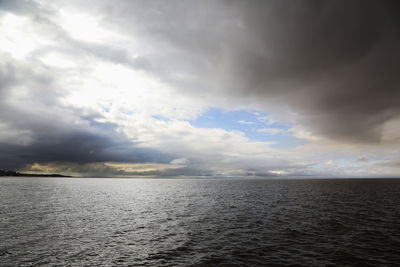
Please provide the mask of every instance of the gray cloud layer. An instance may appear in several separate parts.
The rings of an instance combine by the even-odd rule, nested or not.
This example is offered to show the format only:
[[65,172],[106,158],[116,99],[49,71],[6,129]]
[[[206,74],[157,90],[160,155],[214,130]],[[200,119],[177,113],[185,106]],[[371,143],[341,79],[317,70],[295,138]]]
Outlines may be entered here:
[[[57,83],[60,73],[32,63],[35,57],[47,49],[62,49],[143,70],[172,85],[178,93],[192,96],[214,105],[223,104],[231,107],[248,105],[273,113],[290,111],[296,115],[292,119],[316,135],[338,141],[361,143],[376,143],[380,141],[383,126],[390,120],[400,116],[400,83],[398,77],[400,66],[400,40],[399,5],[397,1],[348,0],[326,1],[307,0],[295,1],[155,1],[95,1],[70,1],[69,4],[87,12],[101,15],[103,26],[125,35],[134,36],[140,50],[134,58],[128,49],[108,45],[75,40],[52,20],[56,10],[30,1],[4,1],[0,2],[1,10],[29,17],[59,38],[62,48],[44,47],[42,51],[33,51],[31,64],[16,62],[7,55],[1,53],[0,74],[0,125],[9,132],[0,141],[0,168],[19,168],[28,163],[54,161],[69,161],[81,163],[110,161],[167,163],[175,157],[149,149],[137,148],[123,133],[116,131],[116,125],[96,122],[100,115],[65,106],[59,100],[66,92]],[[10,101],[11,90],[20,86],[29,88],[22,102]],[[194,174],[194,170],[182,168],[181,173]],[[77,118],[83,123],[75,123]]]
[[[301,124],[305,125],[315,134],[338,140],[357,142],[379,142],[383,124],[400,114],[400,95],[398,73],[400,58],[399,48],[400,25],[398,17],[399,5],[396,1],[321,1],[306,0],[302,1],[170,1],[123,1],[111,8],[107,19],[129,33],[130,26],[133,34],[139,33],[151,43],[157,43],[157,52],[149,48],[142,67],[158,73],[167,80],[181,86],[186,93],[190,92],[204,98],[205,93],[229,97],[238,104],[256,103],[267,110],[283,107],[296,113]],[[187,78],[176,79],[177,73],[185,73]]]
[[399,115],[400,94],[398,76],[400,54],[398,50],[400,25],[395,10],[399,11],[398,4],[388,1],[297,1],[296,3],[280,1],[246,8],[245,20],[250,32],[246,48],[238,51],[238,68],[233,68],[237,78],[233,81],[240,84],[236,89],[245,94],[253,94],[267,98],[275,98],[280,102],[286,102],[302,115],[300,119],[316,133],[332,138],[371,142],[379,140],[381,127],[385,121]]
[[[37,65],[34,71],[26,64],[14,62],[8,55],[1,55],[3,60],[0,64],[0,77],[1,81],[0,92],[0,124],[2,131],[0,137],[0,169],[17,169],[34,162],[42,163],[54,161],[82,163],[113,161],[126,162],[153,162],[168,163],[173,157],[152,149],[139,148],[123,134],[116,131],[117,125],[109,123],[101,123],[96,120],[102,116],[97,113],[88,113],[82,110],[66,106],[59,102],[59,98],[64,92],[57,88],[56,75]],[[17,99],[12,98],[16,95]]]

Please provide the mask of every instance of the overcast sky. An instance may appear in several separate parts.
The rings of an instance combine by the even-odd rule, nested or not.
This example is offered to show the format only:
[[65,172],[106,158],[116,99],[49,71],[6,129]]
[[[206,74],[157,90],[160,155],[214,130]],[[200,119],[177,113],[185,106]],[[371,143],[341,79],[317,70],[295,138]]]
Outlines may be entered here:
[[399,1],[306,0],[292,1],[241,1],[229,0],[191,1],[65,0],[0,0],[0,168],[36,173],[59,173],[84,176],[163,176],[186,175],[293,177],[375,177],[400,175],[400,8]]

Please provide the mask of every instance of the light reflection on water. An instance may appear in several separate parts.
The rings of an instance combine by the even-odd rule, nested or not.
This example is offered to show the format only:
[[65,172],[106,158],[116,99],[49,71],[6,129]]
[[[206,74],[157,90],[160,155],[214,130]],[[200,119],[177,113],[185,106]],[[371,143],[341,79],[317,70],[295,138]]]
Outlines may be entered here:
[[161,265],[181,266],[196,265],[298,265],[310,266],[333,265],[339,266],[348,265],[397,265],[400,261],[400,180],[267,180],[191,179],[103,179],[71,178],[0,178],[0,265],[146,265],[150,266]]

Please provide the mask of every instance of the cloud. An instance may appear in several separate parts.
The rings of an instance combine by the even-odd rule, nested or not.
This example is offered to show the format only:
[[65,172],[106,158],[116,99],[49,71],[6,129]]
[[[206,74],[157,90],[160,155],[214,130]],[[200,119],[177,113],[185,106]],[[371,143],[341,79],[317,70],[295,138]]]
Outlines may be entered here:
[[67,93],[60,83],[57,75],[41,65],[32,65],[24,61],[16,61],[6,54],[0,54],[2,61],[0,65],[0,77],[3,77],[0,89],[1,96],[0,101],[0,156],[1,168],[12,169],[21,169],[27,164],[51,162],[67,162],[84,163],[109,161],[150,162],[167,162],[171,161],[171,156],[151,148],[139,148],[137,144],[128,139],[124,133],[117,132],[117,124],[106,122],[100,122],[102,114],[93,110],[73,107],[63,101]]
[[255,4],[244,7],[246,15],[242,18],[247,27],[242,40],[245,44],[237,49],[230,60],[230,75],[226,82],[232,90],[242,96],[253,95],[264,100],[265,106],[284,103],[284,108],[292,110],[297,114],[297,122],[307,126],[313,133],[332,139],[356,142],[379,142],[383,124],[399,115],[399,84],[396,74],[399,58],[396,48],[399,43],[399,22],[394,16],[393,10],[398,10],[392,1],[382,4],[371,1],[329,2],[302,1],[295,4],[275,1]]
[[377,163],[376,165],[382,167],[387,167],[395,169],[400,169],[400,160],[398,159],[394,159],[392,160],[388,160]]
[[257,132],[269,134],[273,135],[282,134],[287,134],[287,130],[283,129],[275,128],[260,128],[262,129],[258,129]]
[[29,144],[19,144],[1,143],[0,148],[2,152],[0,155],[0,161],[2,164],[2,168],[11,169],[18,169],[27,164],[35,163],[56,162],[68,162],[83,163],[112,161],[131,162],[169,162],[172,156],[150,148],[141,148],[134,144],[124,136],[113,132],[113,129],[109,130],[99,127],[97,131],[110,131],[107,133],[97,133],[95,128],[58,132],[48,128],[43,131],[36,131],[32,133],[34,141]]
[[357,159],[357,162],[368,162],[368,159],[365,157],[361,157]]
[[187,165],[189,162],[189,160],[185,158],[177,158],[173,160],[169,163],[171,164],[176,165]]
[[57,173],[61,173],[74,176],[95,177],[126,177],[149,176],[159,176],[165,174],[173,175],[171,174],[177,169],[182,167],[169,164],[145,163],[108,162],[93,162],[87,163],[65,162],[52,162],[40,163],[34,162],[36,163],[24,165],[26,166],[20,170],[25,173],[34,174],[41,173],[52,174]]
[[[397,51],[399,40],[398,4],[393,1],[380,2],[374,1],[304,1],[293,3],[278,1],[250,1],[245,3],[225,1],[215,2],[171,2],[149,1],[145,3],[135,1],[122,2],[114,7],[108,19],[117,25],[138,25],[122,29],[131,35],[139,35],[147,42],[158,43],[161,50],[150,50],[145,57],[148,62],[158,62],[158,70],[153,69],[160,77],[188,93],[205,98],[204,93],[229,99],[234,104],[252,105],[272,113],[290,113],[290,119],[305,126],[313,133],[330,139],[351,142],[372,143],[380,141],[384,124],[400,114],[397,72],[400,60]],[[219,103],[227,104],[220,98]]]
[[240,121],[237,121],[237,123],[246,125],[250,125],[254,124],[254,122],[242,120],[238,120]]
[[[303,1],[293,4],[280,1],[251,1],[246,3],[222,1],[186,2],[173,1],[167,4],[160,1],[117,1],[111,13],[106,2],[101,2],[96,9],[110,28],[129,35],[140,37],[136,47],[142,47],[146,43],[157,43],[152,47],[148,47],[147,52],[137,57],[144,64],[135,65],[156,75],[177,88],[181,88],[180,93],[195,95],[213,103],[227,104],[221,97],[231,100],[233,104],[253,105],[276,114],[289,112],[290,119],[305,126],[314,134],[339,141],[368,143],[380,141],[384,124],[399,116],[399,85],[396,76],[399,61],[397,55],[399,21],[396,16],[397,4],[391,0],[381,4],[375,1],[328,2]],[[130,65],[129,53],[122,50],[116,60]],[[212,95],[212,100],[206,98],[205,93]]]
[[[89,1],[4,1],[0,1],[0,31],[3,37],[0,46],[0,168],[29,168],[33,166],[57,166],[61,170],[71,169],[81,172],[86,168],[91,175],[107,174],[122,175],[128,170],[111,163],[151,164],[160,168],[133,171],[137,175],[297,175],[350,174],[356,171],[345,164],[322,164],[328,160],[342,159],[352,163],[360,155],[393,158],[399,146],[400,114],[400,93],[397,72],[400,66],[398,4],[393,1],[302,1],[291,3],[280,1],[131,1],[115,0],[111,7],[109,1],[100,0],[94,5]],[[228,131],[216,128],[204,129],[193,127],[191,122],[212,107],[228,110],[246,109],[269,115],[259,119],[269,125],[287,123],[294,126],[286,132],[308,140],[307,144],[285,151],[272,148],[273,142],[258,142],[248,139],[241,131]],[[276,128],[259,129],[270,134],[285,134],[284,130]],[[237,122],[250,125],[248,121]]]

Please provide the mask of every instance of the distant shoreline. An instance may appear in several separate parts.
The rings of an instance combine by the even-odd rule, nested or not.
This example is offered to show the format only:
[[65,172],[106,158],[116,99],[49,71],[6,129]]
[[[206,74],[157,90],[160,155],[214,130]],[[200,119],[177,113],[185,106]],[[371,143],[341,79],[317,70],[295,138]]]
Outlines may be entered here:
[[14,177],[72,177],[74,176],[69,176],[58,174],[33,174],[21,173],[14,171],[12,171],[0,170],[0,178],[1,176]]

